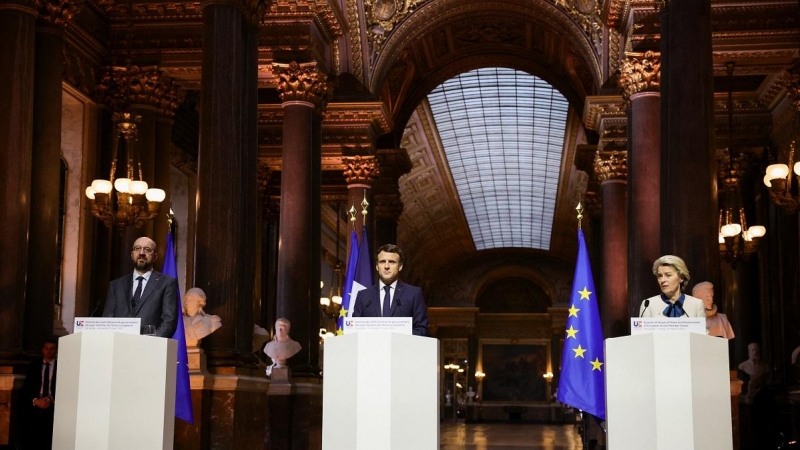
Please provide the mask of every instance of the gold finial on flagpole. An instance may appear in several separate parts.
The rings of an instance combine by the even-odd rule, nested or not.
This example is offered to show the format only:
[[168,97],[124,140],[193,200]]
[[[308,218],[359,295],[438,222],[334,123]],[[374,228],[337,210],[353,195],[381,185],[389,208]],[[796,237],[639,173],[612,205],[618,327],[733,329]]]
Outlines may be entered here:
[[364,190],[364,195],[363,200],[361,203],[362,210],[361,212],[363,216],[363,221],[365,225],[366,223],[366,216],[368,215],[368,211],[369,203],[366,198],[366,189],[367,191],[366,187]]
[[577,213],[578,227],[579,231],[582,227],[582,222],[584,209],[582,205],[580,196],[579,195],[578,202],[578,203],[575,209],[576,209]]
[[349,216],[350,214],[350,218],[349,220],[353,229],[355,229],[356,217],[357,212],[354,205],[353,203],[348,211]]

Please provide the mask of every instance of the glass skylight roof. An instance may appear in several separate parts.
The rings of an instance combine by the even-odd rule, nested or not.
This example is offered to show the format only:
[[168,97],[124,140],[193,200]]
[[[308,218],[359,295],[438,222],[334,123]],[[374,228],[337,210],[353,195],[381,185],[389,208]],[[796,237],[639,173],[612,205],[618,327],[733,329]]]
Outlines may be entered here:
[[428,100],[477,250],[510,247],[549,249],[568,108],[568,101],[548,83],[525,72],[503,68],[483,68],[458,75],[434,89]]

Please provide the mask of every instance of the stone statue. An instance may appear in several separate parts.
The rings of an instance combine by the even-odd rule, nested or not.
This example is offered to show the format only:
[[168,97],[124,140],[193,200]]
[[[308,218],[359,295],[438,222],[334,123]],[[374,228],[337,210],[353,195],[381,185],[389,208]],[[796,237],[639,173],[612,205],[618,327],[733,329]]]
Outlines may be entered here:
[[714,303],[713,299],[714,295],[714,289],[712,283],[705,281],[695,285],[692,291],[692,296],[700,299],[704,302],[706,314],[706,321],[708,333],[711,336],[722,337],[729,340],[735,337],[732,327],[728,320],[726,315],[722,313],[718,313],[717,307]]
[[273,365],[267,368],[267,374],[270,375],[273,368],[286,368],[286,360],[298,353],[302,348],[300,344],[290,338],[289,333],[291,325],[290,320],[283,318],[279,318],[275,323],[275,333],[271,341],[266,344],[264,351],[273,361]]
[[761,388],[767,384],[769,373],[769,366],[761,358],[760,349],[760,345],[756,343],[752,343],[748,345],[748,351],[749,359],[739,364],[738,369],[749,376],[749,380],[746,393],[744,393],[746,402],[750,403]]
[[207,297],[203,290],[195,287],[188,290],[184,297],[183,308],[184,331],[188,346],[197,345],[198,341],[214,332],[222,326],[220,317],[215,315],[207,315],[202,308],[206,305]]
[[472,386],[469,386],[466,395],[468,399],[468,404],[472,404],[476,395],[476,392],[474,391]]

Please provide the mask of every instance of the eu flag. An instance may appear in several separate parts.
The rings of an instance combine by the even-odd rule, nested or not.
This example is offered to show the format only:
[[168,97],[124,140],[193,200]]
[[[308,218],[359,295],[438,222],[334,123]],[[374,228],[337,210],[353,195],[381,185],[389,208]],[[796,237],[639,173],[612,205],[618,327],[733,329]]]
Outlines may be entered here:
[[596,294],[588,255],[582,230],[578,230],[579,252],[574,277],[562,356],[562,366],[557,397],[559,401],[589,413],[605,421],[605,406],[603,337]]
[[337,335],[343,334],[343,325],[344,317],[348,316],[355,303],[355,297],[350,295],[352,288],[355,275],[355,271],[358,264],[359,248],[357,232],[351,230],[350,251],[346,268],[346,274],[343,289],[344,294],[339,318],[337,320]]
[[[176,383],[175,416],[187,422],[194,424],[191,395],[187,349],[184,328],[182,304],[180,288],[176,294],[177,302],[177,329],[171,338],[178,342]],[[176,256],[174,250],[173,238],[171,232],[168,232],[163,269],[163,273],[178,279]]]

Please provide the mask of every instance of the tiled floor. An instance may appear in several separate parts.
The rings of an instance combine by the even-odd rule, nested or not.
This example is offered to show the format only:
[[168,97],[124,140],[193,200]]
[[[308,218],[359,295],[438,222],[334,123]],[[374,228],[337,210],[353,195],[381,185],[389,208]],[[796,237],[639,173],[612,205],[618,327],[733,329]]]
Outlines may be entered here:
[[440,431],[440,450],[573,450],[581,450],[581,440],[575,425],[512,424],[499,423],[495,424],[470,424],[446,422],[441,424]]

